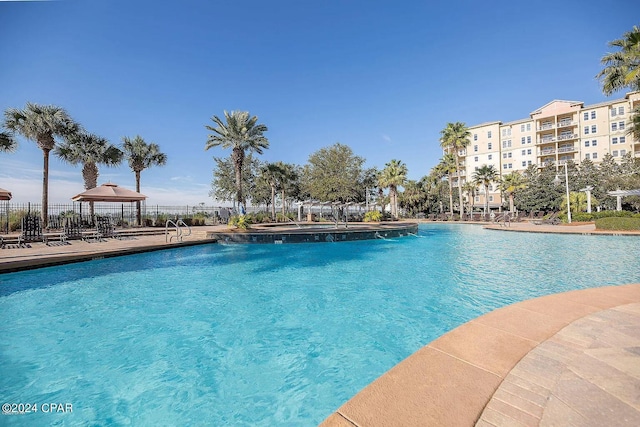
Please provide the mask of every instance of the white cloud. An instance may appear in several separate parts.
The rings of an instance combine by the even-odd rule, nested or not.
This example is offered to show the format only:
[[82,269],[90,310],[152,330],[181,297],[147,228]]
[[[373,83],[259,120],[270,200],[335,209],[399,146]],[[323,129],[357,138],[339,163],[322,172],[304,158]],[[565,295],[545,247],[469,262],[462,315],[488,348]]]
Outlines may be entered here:
[[383,140],[384,140],[389,143],[392,143],[393,142],[390,136],[385,134],[382,134],[381,136]]

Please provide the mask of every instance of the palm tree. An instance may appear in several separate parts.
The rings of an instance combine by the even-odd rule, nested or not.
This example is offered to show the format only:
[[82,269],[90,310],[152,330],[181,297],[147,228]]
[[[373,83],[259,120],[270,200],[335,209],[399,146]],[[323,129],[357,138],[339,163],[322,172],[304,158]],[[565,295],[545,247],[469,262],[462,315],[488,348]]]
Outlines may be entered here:
[[271,202],[272,220],[276,220],[275,203],[275,199],[276,191],[279,181],[281,177],[285,172],[278,163],[268,163],[261,168],[260,174],[261,178],[265,180],[269,185],[271,189]]
[[[166,154],[162,153],[158,145],[153,143],[147,143],[139,136],[134,137],[136,138],[131,139],[127,137],[123,137],[123,144],[122,149],[131,169],[135,173],[136,185],[136,191],[140,193],[140,175],[143,170],[153,166],[162,166],[166,164],[167,158]],[[141,226],[141,214],[140,201],[136,202],[137,212],[137,224]]]
[[[96,187],[99,174],[98,165],[112,166],[116,166],[120,164],[123,158],[124,154],[119,148],[109,143],[106,139],[93,134],[83,132],[79,132],[68,137],[65,143],[57,148],[55,152],[59,158],[73,165],[83,164],[82,173],[84,184],[84,189],[88,190]],[[90,214],[93,218],[94,210],[94,205],[92,201],[90,204]]]
[[472,215],[474,207],[476,191],[477,191],[477,186],[478,185],[473,182],[466,182],[462,187],[462,191],[466,194],[469,201],[469,214]]
[[497,172],[493,165],[482,165],[473,175],[473,179],[475,183],[484,187],[485,197],[485,203],[484,212],[485,217],[489,209],[488,203],[489,201],[489,186],[495,179],[497,175]]
[[[456,174],[458,178],[459,202],[460,218],[463,219],[463,208],[462,179],[460,169],[461,160],[466,156],[466,149],[470,143],[470,139],[471,133],[463,122],[457,122],[455,123],[448,123],[445,129],[441,130],[441,147],[450,153],[452,152],[455,156],[455,160]],[[460,155],[462,151],[464,154]]]
[[621,89],[628,88],[634,91],[640,90],[640,27],[634,26],[631,31],[624,33],[623,38],[615,40],[609,43],[609,46],[621,49],[612,53],[608,53],[602,57],[601,62],[605,67],[596,77],[602,81],[602,89],[605,95],[609,95]]
[[385,165],[385,167],[381,172],[379,179],[379,185],[384,188],[389,188],[390,203],[391,209],[391,214],[394,219],[398,219],[398,214],[397,210],[398,206],[397,197],[397,192],[398,186],[402,186],[407,180],[407,168],[405,164],[398,160],[393,159]]
[[[608,53],[601,58],[601,62],[605,67],[596,77],[602,81],[602,89],[604,94],[608,96],[617,91],[627,88],[632,91],[636,91],[640,90],[640,27],[634,26],[632,30],[624,33],[622,38],[609,43],[609,46],[620,49],[612,53]],[[631,117],[631,124],[627,133],[632,135],[636,139],[640,139],[640,106],[633,109]]]
[[263,124],[257,124],[257,116],[251,117],[248,112],[238,111],[224,112],[226,123],[216,116],[211,117],[217,127],[204,126],[215,134],[209,135],[205,148],[207,150],[213,147],[220,146],[225,149],[231,149],[235,169],[236,195],[236,199],[237,203],[245,205],[245,200],[242,189],[242,166],[247,151],[263,154],[263,149],[269,148],[269,142],[263,134],[269,129]]
[[72,120],[65,110],[56,106],[44,106],[28,102],[23,110],[10,108],[5,111],[5,121],[4,126],[11,132],[20,134],[27,139],[35,141],[43,153],[43,183],[41,219],[44,228],[48,225],[48,185],[49,163],[49,154],[56,146],[55,137],[64,137],[77,132],[81,127]]
[[14,152],[17,147],[17,143],[14,138],[12,134],[9,132],[4,131],[0,131],[0,152]]
[[500,183],[500,187],[501,191],[508,194],[509,198],[509,211],[514,213],[514,194],[518,191],[522,189],[526,188],[526,183],[522,175],[516,172],[513,172],[503,177]]
[[285,204],[286,198],[286,193],[294,189],[295,183],[298,178],[298,173],[295,165],[281,162],[277,162],[277,164],[280,169],[281,173],[278,178],[279,182],[279,186],[281,191],[282,207],[282,212],[283,218],[286,214]]
[[449,185],[449,212],[453,218],[453,195],[452,176],[451,178],[452,173],[456,171],[456,156],[452,153],[446,153],[441,159],[439,164],[435,168],[434,167],[435,171],[433,171],[441,177],[447,176],[447,180]]

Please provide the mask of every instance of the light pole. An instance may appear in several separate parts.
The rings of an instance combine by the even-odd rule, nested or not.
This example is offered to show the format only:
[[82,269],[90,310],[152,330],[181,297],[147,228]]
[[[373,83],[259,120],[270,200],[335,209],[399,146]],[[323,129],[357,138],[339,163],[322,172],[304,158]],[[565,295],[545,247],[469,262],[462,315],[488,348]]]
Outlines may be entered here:
[[595,188],[592,186],[586,186],[586,187],[580,190],[581,191],[585,192],[587,196],[587,213],[591,213],[591,191]]
[[[567,201],[567,213],[568,223],[571,223],[571,217],[570,202],[569,195],[570,197],[569,189],[568,174],[568,170],[566,160],[564,164],[565,174],[566,193]],[[561,181],[557,174],[553,182],[557,186]]]

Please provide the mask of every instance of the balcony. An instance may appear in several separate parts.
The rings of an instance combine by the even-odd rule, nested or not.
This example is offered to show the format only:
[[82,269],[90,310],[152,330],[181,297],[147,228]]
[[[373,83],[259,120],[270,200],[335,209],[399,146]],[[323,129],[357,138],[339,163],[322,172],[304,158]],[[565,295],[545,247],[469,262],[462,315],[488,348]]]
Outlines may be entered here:
[[556,139],[559,141],[575,139],[579,138],[577,134],[562,134]]
[[558,149],[558,153],[565,153],[576,152],[577,150],[577,148],[573,146],[564,146],[566,147],[561,147]]
[[574,126],[578,123],[572,120],[562,120],[558,122],[557,126],[558,128],[565,127]]
[[545,150],[541,150],[538,152],[538,156],[546,156],[553,155],[557,152],[556,151],[555,149],[543,149]]
[[548,160],[550,161],[545,161],[538,164],[538,167],[543,168],[545,167],[554,165],[556,163],[552,160]]
[[537,144],[544,144],[556,142],[556,138],[554,137],[544,137],[540,139],[538,139]]
[[547,130],[554,129],[554,124],[552,123],[545,123],[541,125],[537,128],[537,131],[542,131]]

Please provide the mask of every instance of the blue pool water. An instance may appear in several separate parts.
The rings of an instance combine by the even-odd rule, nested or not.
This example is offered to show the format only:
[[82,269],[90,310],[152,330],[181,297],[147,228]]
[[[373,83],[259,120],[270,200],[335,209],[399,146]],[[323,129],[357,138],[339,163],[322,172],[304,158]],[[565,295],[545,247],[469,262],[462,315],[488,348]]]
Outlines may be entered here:
[[73,413],[38,413],[0,417],[3,425],[316,425],[360,389],[425,344],[453,328],[485,312],[527,298],[579,288],[640,282],[638,262],[640,239],[629,237],[530,234],[488,231],[476,226],[435,224],[421,226],[419,236],[390,240],[280,245],[204,245],[0,275],[0,400],[4,403],[71,403]]

